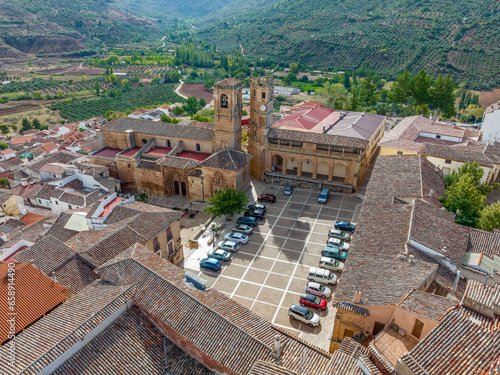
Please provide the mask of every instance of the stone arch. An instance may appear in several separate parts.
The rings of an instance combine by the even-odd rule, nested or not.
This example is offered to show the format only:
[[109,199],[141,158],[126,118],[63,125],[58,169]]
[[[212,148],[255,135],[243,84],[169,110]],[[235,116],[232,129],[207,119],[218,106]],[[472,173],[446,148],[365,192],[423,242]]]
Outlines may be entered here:
[[318,163],[317,172],[317,178],[320,179],[324,180],[328,180],[329,175],[330,171],[330,164],[325,161],[321,161]]
[[334,164],[333,175],[333,179],[343,183],[346,175],[346,166],[343,164],[336,164],[335,166]]
[[272,171],[281,173],[283,168],[283,159],[280,155],[276,154],[272,156]]
[[289,175],[297,175],[299,164],[299,162],[297,158],[293,157],[289,158],[288,158],[286,162],[286,169],[287,167],[286,173]]
[[165,184],[164,188],[166,196],[175,195],[188,195],[188,181],[186,176],[182,174],[177,172],[167,173],[164,178]]
[[302,172],[301,176],[303,177],[307,177],[311,178],[313,177],[314,169],[314,162],[310,159],[304,159],[302,162],[302,168],[301,172]]

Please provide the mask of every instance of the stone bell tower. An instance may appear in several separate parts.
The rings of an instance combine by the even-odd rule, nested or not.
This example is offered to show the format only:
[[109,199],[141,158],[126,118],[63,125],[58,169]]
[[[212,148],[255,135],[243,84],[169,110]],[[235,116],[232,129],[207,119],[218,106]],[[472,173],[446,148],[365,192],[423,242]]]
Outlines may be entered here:
[[264,76],[262,77],[252,77],[250,89],[250,118],[249,141],[248,153],[253,156],[250,162],[250,172],[252,177],[258,180],[263,180],[263,173],[265,162],[266,135],[273,122],[273,104],[274,78],[271,76]]
[[233,78],[229,78],[219,82],[214,85],[214,111],[215,133],[216,151],[225,148],[234,149],[240,151],[241,147],[242,130],[241,126],[242,106],[242,87],[239,81]]

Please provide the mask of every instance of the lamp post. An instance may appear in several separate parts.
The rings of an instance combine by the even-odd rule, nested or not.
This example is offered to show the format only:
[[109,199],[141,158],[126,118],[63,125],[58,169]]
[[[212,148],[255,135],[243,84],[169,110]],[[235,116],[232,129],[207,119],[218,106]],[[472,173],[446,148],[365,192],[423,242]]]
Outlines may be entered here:
[[190,217],[192,217],[192,202],[190,202]]
[[204,188],[204,182],[203,177],[204,177],[202,173],[200,176],[201,177],[202,189],[202,199],[203,203],[205,203]]

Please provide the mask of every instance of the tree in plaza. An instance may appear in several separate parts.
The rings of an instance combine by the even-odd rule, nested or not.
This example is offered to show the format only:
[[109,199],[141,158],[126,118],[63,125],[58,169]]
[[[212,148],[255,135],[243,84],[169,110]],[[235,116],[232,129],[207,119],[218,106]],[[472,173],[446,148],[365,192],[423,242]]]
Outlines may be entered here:
[[339,83],[333,84],[326,82],[323,88],[317,90],[317,93],[320,98],[325,104],[327,108],[338,109],[343,109],[346,99],[347,95],[347,91],[343,85]]
[[40,121],[36,118],[32,120],[32,127],[36,129],[40,129],[41,125]]
[[3,135],[7,135],[8,134],[10,130],[8,125],[4,124],[0,124],[0,131]]
[[239,191],[228,187],[224,190],[220,190],[216,191],[213,197],[208,201],[208,206],[203,209],[205,212],[215,217],[225,216],[226,220],[229,215],[233,215],[238,214],[246,210],[248,203],[248,197],[243,191]]
[[432,104],[440,110],[445,118],[450,118],[454,115],[455,111],[454,103],[455,101],[455,85],[450,75],[448,75],[444,78],[441,73],[434,82],[434,83],[430,90],[430,95]]
[[291,72],[295,74],[297,74],[299,71],[299,67],[297,63],[291,63],[289,67]]
[[416,76],[412,77],[411,84],[411,91],[412,95],[415,100],[417,105],[427,104],[429,100],[429,91],[432,84],[432,79],[426,71],[423,69],[418,72]]
[[497,201],[490,205],[487,205],[480,213],[477,225],[478,228],[483,230],[492,231],[493,229],[500,228],[500,202]]
[[32,125],[30,121],[26,118],[24,118],[23,117],[21,127],[22,125],[22,129],[23,133],[24,131],[32,129]]
[[480,167],[478,162],[471,163],[467,162],[455,171],[445,177],[446,196],[439,199],[446,210],[456,214],[455,222],[466,226],[475,227],[480,217],[480,213],[484,209],[486,201],[486,195],[499,187],[497,183],[492,186],[487,185],[481,182],[484,172]]
[[397,76],[395,81],[394,81],[388,94],[389,99],[394,103],[400,103],[401,109],[404,102],[405,104],[411,94],[411,74],[407,69],[403,73]]

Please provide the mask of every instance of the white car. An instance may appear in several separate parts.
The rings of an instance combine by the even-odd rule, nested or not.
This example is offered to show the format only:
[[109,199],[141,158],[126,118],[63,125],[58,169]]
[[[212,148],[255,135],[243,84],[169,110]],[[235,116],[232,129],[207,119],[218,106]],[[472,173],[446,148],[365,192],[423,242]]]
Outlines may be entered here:
[[340,261],[333,258],[327,257],[321,257],[319,264],[319,268],[324,268],[328,270],[335,271],[340,274],[341,273],[342,273],[344,267],[344,263]]
[[339,250],[348,251],[349,249],[349,244],[348,244],[341,240],[337,238],[330,237],[326,243],[328,247],[335,247],[341,249]]
[[305,292],[311,294],[318,296],[324,299],[329,298],[331,295],[331,290],[323,285],[315,282],[308,282],[305,288]]
[[349,241],[351,239],[351,235],[345,232],[335,228],[333,228],[328,232],[329,237],[334,237],[345,241]]
[[223,250],[236,252],[240,247],[241,246],[237,243],[233,241],[225,240],[227,241],[223,241],[219,242],[217,246],[218,248]]
[[248,235],[238,232],[230,232],[232,233],[228,233],[225,235],[225,239],[231,241],[242,244],[246,244],[249,240],[249,239]]
[[293,304],[289,309],[288,313],[289,317],[293,320],[297,320],[301,321],[305,323],[311,327],[317,327],[320,323],[320,316],[315,313],[304,307]]

